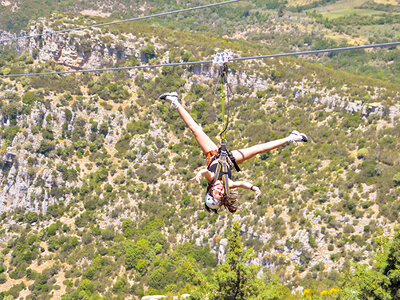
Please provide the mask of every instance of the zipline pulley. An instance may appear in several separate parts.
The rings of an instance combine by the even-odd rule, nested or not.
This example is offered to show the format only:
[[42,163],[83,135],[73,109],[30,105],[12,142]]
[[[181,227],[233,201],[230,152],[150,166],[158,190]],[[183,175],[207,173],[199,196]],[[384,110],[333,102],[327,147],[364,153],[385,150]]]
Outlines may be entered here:
[[[227,80],[227,76],[228,70],[227,64],[232,57],[229,52],[223,52],[221,53],[217,53],[213,61],[213,64],[218,67],[218,80],[214,91],[214,95],[218,97],[220,97],[229,96],[233,94],[232,90]],[[221,94],[218,94],[218,85],[221,84]],[[224,87],[226,84],[226,95],[225,92]]]

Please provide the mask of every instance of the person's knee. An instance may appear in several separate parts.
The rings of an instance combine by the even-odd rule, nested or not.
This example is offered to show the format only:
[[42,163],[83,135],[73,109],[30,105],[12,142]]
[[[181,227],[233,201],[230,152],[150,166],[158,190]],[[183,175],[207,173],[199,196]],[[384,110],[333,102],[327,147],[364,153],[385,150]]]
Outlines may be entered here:
[[199,135],[199,136],[203,134],[204,134],[204,133],[201,127],[197,124],[193,124],[190,126],[189,127],[195,135]]

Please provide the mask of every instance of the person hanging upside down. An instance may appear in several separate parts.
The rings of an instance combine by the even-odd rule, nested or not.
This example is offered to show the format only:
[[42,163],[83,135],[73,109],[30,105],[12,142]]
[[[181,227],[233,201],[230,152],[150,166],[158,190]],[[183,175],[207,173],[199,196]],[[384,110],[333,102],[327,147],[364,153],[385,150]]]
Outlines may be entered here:
[[[237,193],[233,191],[229,193],[230,197],[227,197],[222,178],[223,175],[221,171],[215,180],[215,172],[220,159],[217,145],[205,134],[200,125],[195,122],[191,116],[179,101],[177,92],[171,93],[164,93],[159,98],[169,102],[175,107],[183,120],[188,127],[193,133],[207,160],[208,167],[199,171],[191,180],[200,183],[201,178],[204,176],[208,182],[207,192],[204,200],[206,210],[210,212],[211,210],[217,213],[219,208],[223,206],[233,213],[238,209],[235,203],[237,199]],[[246,181],[232,181],[231,170],[235,164],[239,164],[253,157],[258,154],[272,150],[291,142],[307,142],[308,139],[306,135],[297,131],[293,131],[288,137],[264,143],[238,150],[231,151],[230,159],[228,159],[228,178],[229,189],[243,188],[251,190],[255,193],[255,198],[258,199],[261,194],[260,188]]]

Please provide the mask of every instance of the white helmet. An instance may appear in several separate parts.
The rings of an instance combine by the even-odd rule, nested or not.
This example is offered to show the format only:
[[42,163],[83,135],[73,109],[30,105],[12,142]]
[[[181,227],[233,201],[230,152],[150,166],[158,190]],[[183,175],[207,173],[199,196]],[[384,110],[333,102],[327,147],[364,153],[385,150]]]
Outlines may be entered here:
[[209,193],[206,193],[205,199],[205,204],[211,209],[218,209],[220,206],[220,201],[211,196]]

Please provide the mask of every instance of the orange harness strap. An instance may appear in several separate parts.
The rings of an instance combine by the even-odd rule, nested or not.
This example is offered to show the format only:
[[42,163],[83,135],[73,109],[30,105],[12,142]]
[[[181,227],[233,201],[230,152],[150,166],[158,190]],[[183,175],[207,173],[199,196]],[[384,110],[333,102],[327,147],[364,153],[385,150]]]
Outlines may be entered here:
[[211,162],[211,158],[218,153],[218,150],[212,150],[204,154],[207,159],[207,162],[208,166],[209,166]]

